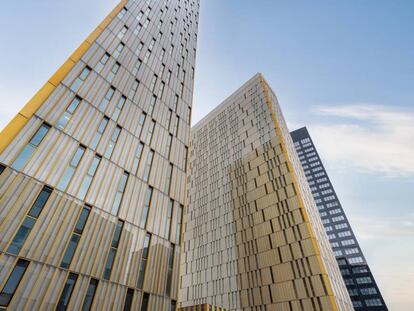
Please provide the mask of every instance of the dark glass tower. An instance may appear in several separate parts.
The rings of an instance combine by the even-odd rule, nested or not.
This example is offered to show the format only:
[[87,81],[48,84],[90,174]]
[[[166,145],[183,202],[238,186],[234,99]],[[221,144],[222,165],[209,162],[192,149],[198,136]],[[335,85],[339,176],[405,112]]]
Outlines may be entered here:
[[291,132],[293,141],[317,206],[332,248],[339,266],[350,296],[356,311],[383,311],[388,310],[360,247],[328,176],[306,127]]

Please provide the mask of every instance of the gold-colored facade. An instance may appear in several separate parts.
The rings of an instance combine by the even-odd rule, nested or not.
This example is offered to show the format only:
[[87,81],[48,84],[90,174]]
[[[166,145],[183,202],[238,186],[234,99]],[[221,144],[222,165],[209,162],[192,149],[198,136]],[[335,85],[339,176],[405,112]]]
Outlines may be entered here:
[[206,303],[221,306],[228,310],[259,311],[307,311],[316,310],[321,311],[354,310],[334,257],[276,97],[261,75],[257,74],[197,124],[192,128],[190,156],[188,203],[181,268],[180,308]]
[[177,310],[182,311],[228,311],[225,309],[220,307],[214,306],[207,304],[203,304],[199,305],[180,308]]
[[179,269],[183,212],[186,201],[186,177],[198,22],[199,0],[152,1],[125,0],[120,3],[0,134],[0,310],[175,310],[178,297]]

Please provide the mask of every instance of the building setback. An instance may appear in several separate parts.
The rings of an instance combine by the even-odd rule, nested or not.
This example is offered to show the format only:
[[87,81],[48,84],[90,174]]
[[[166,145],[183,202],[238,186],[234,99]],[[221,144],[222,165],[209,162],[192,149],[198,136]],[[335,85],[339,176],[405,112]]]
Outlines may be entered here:
[[181,268],[181,284],[179,298],[181,308],[204,304],[209,304],[229,310],[304,310],[308,311],[353,310],[351,302],[316,207],[276,97],[261,75],[257,74],[192,128],[188,193],[188,208],[185,215],[186,220]]
[[147,1],[123,0],[51,78],[0,134],[0,310],[175,310],[177,304],[182,218],[186,197],[186,168],[189,139],[199,7],[199,0]]
[[314,144],[306,127],[291,132],[292,138],[314,198],[331,245],[355,309],[359,311],[388,311],[381,294],[347,218],[337,196],[327,173],[324,167]]

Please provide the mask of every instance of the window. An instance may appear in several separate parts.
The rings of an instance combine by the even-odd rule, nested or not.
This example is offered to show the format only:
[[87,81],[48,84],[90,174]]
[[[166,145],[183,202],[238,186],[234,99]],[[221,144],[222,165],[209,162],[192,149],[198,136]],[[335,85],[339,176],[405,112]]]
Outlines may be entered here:
[[107,77],[107,81],[112,82],[114,78],[118,72],[120,67],[120,65],[117,61],[113,66]]
[[140,117],[138,124],[138,126],[136,135],[139,139],[141,135],[141,134],[146,118],[146,114],[147,113],[143,112]]
[[156,106],[157,97],[155,96],[153,96],[150,102],[150,104],[148,110],[148,115],[152,116],[154,110],[155,104]]
[[126,101],[126,97],[123,95],[122,95],[118,102],[118,103],[113,114],[113,119],[116,121],[118,121],[119,116],[123,108]]
[[78,197],[83,200],[84,200],[85,197],[88,191],[92,181],[94,177],[101,160],[101,156],[100,156],[96,154],[86,175],[83,181],[78,193]]
[[151,92],[153,92],[154,93],[157,80],[158,76],[157,78],[157,75],[154,75],[151,81],[150,88]]
[[382,303],[380,299],[367,299],[369,300],[365,300],[365,304],[369,307],[374,306],[382,306]]
[[115,59],[118,58],[123,49],[125,45],[123,42],[120,42],[120,43],[117,47],[113,54],[113,56]]
[[91,142],[90,147],[95,150],[106,128],[109,121],[109,118],[105,116],[104,116],[98,128],[97,132]]
[[[171,307],[170,311],[176,311],[176,302],[177,301],[173,300],[171,302]],[[210,307],[211,309],[211,306]]]
[[26,163],[32,156],[48,132],[50,128],[49,124],[43,123],[37,131],[30,140],[29,142],[23,149],[19,155],[12,164],[11,167],[16,170],[22,170]]
[[88,218],[90,213],[91,208],[89,206],[85,206],[82,210],[75,226],[70,240],[64,255],[60,266],[63,268],[69,268],[70,265],[76,250],[82,234]]
[[124,37],[128,30],[128,27],[127,26],[123,26],[121,30],[119,32],[117,36],[120,40]]
[[130,92],[129,97],[132,101],[133,100],[137,92],[138,88],[138,87],[140,83],[138,79],[137,78],[134,82],[134,83]]
[[145,63],[145,65],[148,61],[151,55],[151,50],[147,50],[145,54],[143,59],[143,63]]
[[103,277],[105,280],[109,280],[113,264],[116,254],[118,246],[124,223],[124,222],[120,220],[117,225],[114,234],[110,250],[107,259],[104,272]]
[[124,7],[125,8],[121,8],[123,9],[119,12],[118,17],[120,19],[122,19],[125,15],[127,11],[128,10]]
[[171,287],[173,267],[174,259],[175,248],[174,244],[171,243],[169,250],[168,265],[167,279],[166,294],[167,297],[170,297],[171,291]]
[[131,309],[132,304],[133,300],[134,293],[134,289],[130,288],[128,288],[125,300],[123,311],[130,311]]
[[356,282],[359,284],[365,284],[372,283],[372,279],[369,277],[363,277],[359,278],[356,278]]
[[70,88],[72,91],[76,93],[79,89],[82,84],[86,79],[91,71],[91,68],[87,66],[86,66],[72,84]]
[[170,163],[169,166],[169,168],[167,172],[166,180],[166,184],[168,188],[167,189],[167,193],[169,194],[171,189],[171,185],[173,170],[173,164]]
[[145,169],[143,181],[148,182],[150,176],[152,163],[153,161],[154,151],[152,150],[150,150],[148,154],[147,161]]
[[149,299],[150,295],[148,293],[144,293],[143,296],[141,307],[141,311],[148,311]]
[[352,269],[353,273],[358,274],[363,273],[367,273],[370,271],[366,268],[368,267],[356,267]]
[[100,110],[104,112],[106,109],[113,96],[115,92],[115,89],[112,85],[108,90],[103,99],[99,107]]
[[120,134],[122,128],[121,127],[117,125],[114,131],[112,136],[105,153],[105,158],[106,156],[109,160],[110,159]]
[[167,157],[169,160],[171,153],[172,143],[173,139],[173,135],[169,134],[169,136],[167,140],[167,148],[168,152]]
[[5,166],[4,166],[0,164],[0,176],[2,174],[5,169]]
[[118,213],[119,208],[122,201],[122,198],[125,190],[129,175],[128,172],[124,171],[119,184],[117,193],[116,194],[114,203],[112,209],[112,214],[117,215]]
[[177,234],[178,244],[182,243],[181,242],[181,233],[182,229],[183,211],[183,205],[180,205],[179,209],[178,210],[178,219]]
[[349,263],[354,264],[362,263],[365,261],[361,258],[363,257],[355,257],[347,259],[349,260]]
[[61,311],[66,310],[69,304],[70,299],[78,277],[79,276],[73,273],[69,273],[69,275],[67,279],[61,295],[57,304],[56,311]]
[[66,191],[67,188],[79,164],[81,160],[86,149],[84,146],[80,145],[75,153],[72,158],[68,166],[65,171],[61,177],[59,182],[57,188],[62,191]]
[[132,71],[132,73],[135,77],[136,76],[141,66],[142,62],[140,59],[138,59]]
[[94,298],[95,294],[98,284],[98,280],[94,279],[91,279],[89,285],[83,304],[82,311],[89,311],[91,308]]
[[377,294],[377,292],[376,288],[372,287],[368,288],[361,288],[361,294],[364,295],[372,295]]
[[26,217],[12,241],[7,250],[7,252],[16,255],[19,253],[23,245],[30,233],[35,223],[51,194],[54,189],[44,186],[31,208]]
[[167,216],[167,238],[170,239],[171,233],[172,219],[173,211],[174,201],[171,199],[170,199],[168,207]]
[[353,300],[352,303],[354,308],[357,307],[363,307],[363,305],[361,301],[357,300]]
[[58,128],[62,130],[66,127],[67,124],[71,119],[73,115],[73,114],[82,100],[79,96],[75,96],[75,97],[66,109],[64,113],[57,123],[56,126]]
[[100,73],[108,61],[110,57],[110,55],[109,53],[105,53],[102,57],[98,63],[95,67],[95,71],[99,73]]
[[142,228],[146,228],[147,221],[148,217],[148,212],[150,208],[151,201],[153,190],[154,189],[150,186],[147,191],[145,200],[143,212],[141,220],[141,226]]
[[7,307],[10,303],[18,287],[20,282],[24,275],[29,264],[29,261],[23,260],[24,259],[19,259],[16,264],[14,268],[2,290],[0,293],[0,306],[2,306]]
[[139,167],[142,154],[143,148],[144,148],[144,144],[143,143],[139,143],[136,153],[132,169],[132,172],[136,175],[137,175]]
[[151,234],[149,233],[147,233],[145,237],[141,260],[139,271],[138,281],[137,286],[139,289],[142,289],[145,273],[147,261],[149,256],[149,250],[151,238]]
[[161,99],[162,98],[165,86],[165,83],[164,82],[160,82],[162,83],[160,84],[157,97]]

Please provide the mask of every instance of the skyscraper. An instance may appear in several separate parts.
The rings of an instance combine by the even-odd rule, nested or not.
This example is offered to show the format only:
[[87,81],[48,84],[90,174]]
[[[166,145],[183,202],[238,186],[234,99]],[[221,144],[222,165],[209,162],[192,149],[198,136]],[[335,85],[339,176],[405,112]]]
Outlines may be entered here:
[[308,311],[353,310],[351,302],[324,229],[276,97],[261,75],[257,74],[192,128],[190,158],[188,203],[185,228],[181,273],[180,306],[184,308],[196,305],[207,304],[231,310],[304,310]]
[[306,127],[291,132],[292,138],[314,198],[326,232],[330,241],[331,246],[339,266],[353,304],[355,310],[368,311],[386,311],[387,308],[377,285],[342,207],[337,196],[327,173],[324,167],[314,144]]
[[175,310],[177,302],[180,246],[183,208],[185,204],[187,155],[189,140],[199,6],[199,0],[149,1],[123,0],[51,78],[0,134],[0,310],[51,310]]

